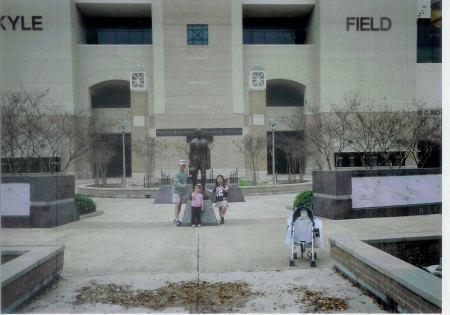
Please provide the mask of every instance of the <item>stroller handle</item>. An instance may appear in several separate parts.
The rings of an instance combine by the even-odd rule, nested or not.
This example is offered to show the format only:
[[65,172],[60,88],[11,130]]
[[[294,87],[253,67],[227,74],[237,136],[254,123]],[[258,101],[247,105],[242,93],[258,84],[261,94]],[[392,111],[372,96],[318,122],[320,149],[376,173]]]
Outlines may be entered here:
[[308,216],[311,221],[314,227],[315,224],[314,219],[314,213],[310,208],[304,207],[303,206],[294,210],[292,222],[294,222],[301,216],[301,212],[304,211],[306,211]]

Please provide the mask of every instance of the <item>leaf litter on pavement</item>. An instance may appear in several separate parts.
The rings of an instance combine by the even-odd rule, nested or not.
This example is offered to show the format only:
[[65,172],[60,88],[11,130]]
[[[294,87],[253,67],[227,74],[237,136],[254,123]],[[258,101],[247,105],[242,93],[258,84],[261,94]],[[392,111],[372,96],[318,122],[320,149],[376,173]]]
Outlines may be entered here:
[[[94,303],[101,303],[120,306],[126,309],[134,307],[140,307],[155,310],[160,310],[170,307],[178,307],[189,310],[190,313],[235,313],[251,299],[265,296],[264,292],[252,291],[247,283],[242,281],[212,283],[205,281],[184,281],[177,283],[167,282],[165,286],[152,290],[134,290],[130,285],[100,284],[92,280],[89,285],[77,289],[74,304]],[[286,290],[289,294],[299,296],[295,301],[303,313],[323,313],[343,311],[348,308],[347,299],[332,297],[326,297],[322,293],[309,290],[304,285]]]
[[95,281],[91,281],[89,286],[84,286],[76,290],[76,295],[74,304],[95,303],[101,303],[119,305],[126,309],[133,307],[141,307],[154,310],[163,309],[169,307],[181,307],[188,310],[192,313],[218,313],[235,312],[239,307],[243,307],[250,298],[264,295],[260,292],[255,292],[251,291],[248,284],[240,281],[211,283],[204,281],[199,282],[189,281],[185,281],[178,283],[168,283],[164,286],[154,290],[133,290],[131,286],[127,285],[105,284],[100,284]]

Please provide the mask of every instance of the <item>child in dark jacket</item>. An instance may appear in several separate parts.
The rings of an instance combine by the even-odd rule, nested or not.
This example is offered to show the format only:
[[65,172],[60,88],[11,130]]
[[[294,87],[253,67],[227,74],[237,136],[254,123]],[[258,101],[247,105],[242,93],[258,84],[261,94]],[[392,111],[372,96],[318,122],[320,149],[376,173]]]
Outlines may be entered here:
[[224,224],[224,216],[227,210],[227,197],[228,187],[222,175],[218,175],[216,178],[216,182],[215,187],[211,190],[207,189],[205,189],[211,193],[215,193],[216,195],[216,205],[219,209],[220,218],[221,218],[220,224]]

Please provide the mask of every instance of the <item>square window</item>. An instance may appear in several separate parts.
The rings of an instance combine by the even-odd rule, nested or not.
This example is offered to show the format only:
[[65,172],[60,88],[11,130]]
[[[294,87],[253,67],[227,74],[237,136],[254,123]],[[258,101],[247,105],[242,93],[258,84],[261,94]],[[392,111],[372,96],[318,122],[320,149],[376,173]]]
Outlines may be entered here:
[[255,90],[261,90],[266,88],[266,83],[265,72],[263,71],[251,71],[250,74],[250,89]]
[[187,44],[190,45],[208,45],[208,25],[187,25]]
[[132,71],[131,74],[130,86],[130,90],[146,90],[147,86],[146,73],[143,71]]

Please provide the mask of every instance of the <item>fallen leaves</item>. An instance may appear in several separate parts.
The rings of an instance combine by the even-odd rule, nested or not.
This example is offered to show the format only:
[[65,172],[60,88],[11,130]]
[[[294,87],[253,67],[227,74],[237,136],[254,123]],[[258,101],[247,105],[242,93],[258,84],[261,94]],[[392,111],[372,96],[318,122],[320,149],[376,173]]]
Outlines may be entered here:
[[251,297],[264,295],[262,293],[250,291],[248,284],[240,281],[211,283],[204,281],[200,282],[186,281],[178,283],[169,283],[165,286],[154,290],[133,290],[131,286],[127,285],[105,284],[100,284],[95,281],[91,281],[89,286],[84,286],[76,290],[77,293],[74,304],[95,303],[99,303],[119,305],[126,309],[133,307],[142,307],[155,310],[168,307],[181,307],[188,310],[192,313],[215,313],[236,312],[237,308],[245,306],[245,304]]
[[302,301],[308,302],[309,306],[311,307],[313,311],[317,312],[340,311],[345,311],[348,307],[347,300],[345,299],[333,297],[325,297],[321,292],[317,292],[308,290],[304,290],[304,296]]
[[333,311],[345,311],[348,307],[347,299],[340,298],[334,297],[328,297],[324,296],[321,292],[312,291],[307,289],[306,286],[302,286],[289,289],[287,292],[292,295],[298,295],[301,293],[304,295],[295,302],[301,303],[306,305],[305,313],[319,313]]
[[372,300],[376,306],[377,305],[380,309],[386,310],[387,309],[387,305],[383,304],[383,302],[378,298],[370,292],[366,290],[362,287],[356,282],[348,277],[338,270],[339,269],[334,268],[334,272],[339,276],[344,279],[347,279],[353,287],[356,287],[360,289],[364,295],[365,295],[372,298]]

